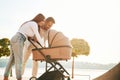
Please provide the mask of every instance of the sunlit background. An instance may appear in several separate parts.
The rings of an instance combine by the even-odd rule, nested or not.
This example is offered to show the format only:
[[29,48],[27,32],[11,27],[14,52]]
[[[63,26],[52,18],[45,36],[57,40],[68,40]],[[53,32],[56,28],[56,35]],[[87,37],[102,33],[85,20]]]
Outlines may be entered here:
[[71,39],[74,38],[78,38],[86,40],[90,46],[90,55],[86,56],[80,56],[74,60],[85,61],[83,62],[102,63],[104,64],[109,63],[116,63],[120,62],[120,1],[118,0],[11,0],[13,1],[7,0],[1,0],[0,3],[0,38],[6,37],[10,38],[15,34],[22,23],[26,21],[30,20],[39,13],[42,13],[47,17],[51,16],[55,18],[56,24],[52,28],[62,32]]

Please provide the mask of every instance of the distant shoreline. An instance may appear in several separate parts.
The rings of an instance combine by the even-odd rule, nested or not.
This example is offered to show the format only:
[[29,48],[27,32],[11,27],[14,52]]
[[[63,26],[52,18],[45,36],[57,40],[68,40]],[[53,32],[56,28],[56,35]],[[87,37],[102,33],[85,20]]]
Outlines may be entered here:
[[[79,69],[97,69],[104,70],[108,70],[114,67],[117,63],[105,64],[92,63],[84,62],[75,61],[74,68]],[[68,68],[72,68],[72,62],[70,61],[61,61],[60,64],[64,66],[62,67]],[[6,65],[8,61],[8,59],[0,59],[0,65],[1,63],[0,68],[4,68]],[[26,67],[28,68],[32,68],[32,61],[34,60],[30,59],[27,61]],[[40,62],[39,60],[39,64],[40,68],[44,68],[45,66],[45,62]]]

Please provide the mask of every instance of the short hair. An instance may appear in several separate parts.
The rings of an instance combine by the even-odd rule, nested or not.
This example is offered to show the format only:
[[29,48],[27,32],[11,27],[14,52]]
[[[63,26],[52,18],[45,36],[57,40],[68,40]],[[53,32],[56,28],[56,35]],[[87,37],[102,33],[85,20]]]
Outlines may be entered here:
[[43,14],[39,13],[39,14],[35,16],[32,20],[33,21],[38,22],[36,23],[43,21],[44,21],[45,17]]
[[55,25],[55,21],[53,17],[49,17],[46,19],[46,22],[52,21]]

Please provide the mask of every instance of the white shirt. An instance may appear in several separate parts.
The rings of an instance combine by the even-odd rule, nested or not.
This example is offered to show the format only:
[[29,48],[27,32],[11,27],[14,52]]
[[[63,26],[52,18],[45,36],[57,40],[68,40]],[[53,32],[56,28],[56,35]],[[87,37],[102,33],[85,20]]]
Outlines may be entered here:
[[37,39],[39,43],[41,43],[42,46],[44,46],[44,41],[43,43],[44,39],[42,38],[41,37],[38,31],[38,27],[37,23],[33,21],[28,21],[30,22],[27,22],[20,27],[18,31],[19,32],[23,34],[26,38],[28,37],[32,37],[36,36]]

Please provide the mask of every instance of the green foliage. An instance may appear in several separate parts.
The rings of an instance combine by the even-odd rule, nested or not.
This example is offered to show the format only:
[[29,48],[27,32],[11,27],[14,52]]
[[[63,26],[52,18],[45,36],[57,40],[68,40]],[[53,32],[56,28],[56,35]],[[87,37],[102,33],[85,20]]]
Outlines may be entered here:
[[90,49],[90,48],[87,42],[83,39],[77,39],[75,38],[71,40],[71,43],[73,47],[72,51],[72,55],[73,57],[77,57],[77,55],[89,55]]
[[7,38],[2,38],[4,39],[0,39],[0,57],[5,56],[9,56],[10,54],[10,48],[9,50],[10,40]]

